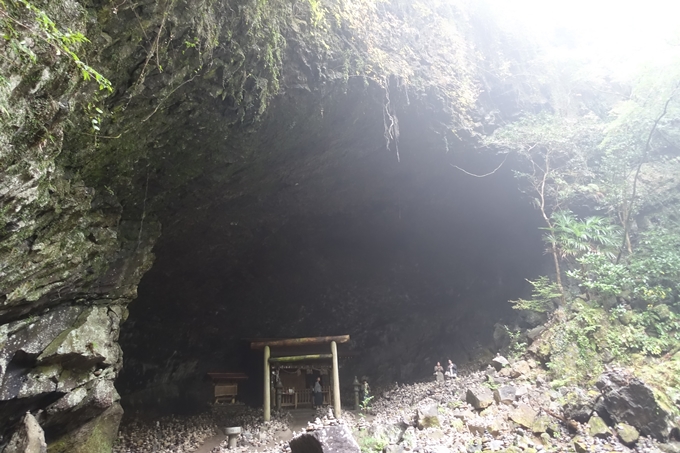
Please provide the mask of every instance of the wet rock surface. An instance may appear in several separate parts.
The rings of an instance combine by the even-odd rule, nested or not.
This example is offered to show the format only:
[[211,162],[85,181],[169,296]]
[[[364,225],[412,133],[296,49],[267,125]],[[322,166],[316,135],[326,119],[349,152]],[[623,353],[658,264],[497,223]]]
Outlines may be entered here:
[[673,425],[671,418],[668,412],[660,406],[654,395],[653,390],[642,381],[630,373],[624,370],[613,370],[603,374],[596,384],[603,394],[601,406],[615,422],[626,423],[637,427],[641,434],[652,436],[659,440],[667,440]]

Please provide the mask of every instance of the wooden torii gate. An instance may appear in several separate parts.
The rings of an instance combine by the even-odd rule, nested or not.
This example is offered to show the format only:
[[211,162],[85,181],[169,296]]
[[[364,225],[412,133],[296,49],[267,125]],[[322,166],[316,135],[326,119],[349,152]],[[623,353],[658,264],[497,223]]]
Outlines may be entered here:
[[[328,359],[332,360],[333,399],[334,413],[336,418],[340,418],[341,414],[340,392],[338,362],[337,343],[346,343],[350,339],[349,335],[343,335],[339,336],[311,337],[304,338],[256,340],[251,342],[251,349],[257,350],[264,349],[264,420],[268,422],[271,418],[271,363],[282,363],[306,361],[311,360]],[[330,342],[330,354],[316,354],[296,355],[277,357],[271,357],[271,348],[280,347],[291,347],[326,344]]]

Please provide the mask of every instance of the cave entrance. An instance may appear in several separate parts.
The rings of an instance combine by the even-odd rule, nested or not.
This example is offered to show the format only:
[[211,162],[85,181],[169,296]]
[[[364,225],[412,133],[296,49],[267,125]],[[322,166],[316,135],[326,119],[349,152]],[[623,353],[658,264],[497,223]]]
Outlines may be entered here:
[[[339,377],[338,345],[349,342],[349,335],[333,336],[280,339],[256,339],[251,341],[251,349],[264,351],[264,400],[263,404],[264,420],[268,422],[271,418],[271,409],[273,405],[279,410],[283,405],[292,406],[297,409],[298,405],[315,405],[332,404],[336,418],[341,416],[340,382]],[[323,376],[328,376],[328,382],[324,382]],[[275,394],[274,402],[270,397]]]

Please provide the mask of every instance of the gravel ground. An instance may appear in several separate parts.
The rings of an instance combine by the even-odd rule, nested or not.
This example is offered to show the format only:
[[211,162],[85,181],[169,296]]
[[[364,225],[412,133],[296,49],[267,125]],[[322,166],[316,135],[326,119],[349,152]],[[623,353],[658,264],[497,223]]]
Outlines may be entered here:
[[[304,431],[318,430],[331,425],[342,424],[352,431],[364,451],[398,451],[402,446],[405,451],[417,453],[466,453],[502,451],[512,453],[569,452],[633,452],[648,453],[680,451],[672,444],[661,444],[642,436],[633,447],[624,446],[613,432],[597,437],[590,437],[587,425],[565,420],[560,416],[559,393],[548,387],[539,369],[531,362],[524,373],[513,378],[500,376],[492,370],[467,373],[459,378],[442,382],[426,382],[407,385],[396,385],[377,394],[370,408],[360,413],[344,410],[342,420],[335,420],[327,407],[307,415],[316,420],[296,433],[290,427],[300,423],[288,412],[273,415],[272,421],[263,423],[260,410],[238,405],[230,407],[215,408],[212,412],[192,417],[165,417],[155,421],[130,420],[123,424],[113,453],[185,453],[195,451],[205,439],[220,433],[225,426],[239,426],[243,429],[236,449],[228,449],[226,439],[211,453],[244,452],[283,453],[291,451],[287,441]],[[468,389],[489,390],[509,385],[516,389],[516,397],[505,403],[496,402],[481,411],[465,401]],[[516,421],[525,410],[545,421],[546,430],[538,433],[535,426],[531,429]]]

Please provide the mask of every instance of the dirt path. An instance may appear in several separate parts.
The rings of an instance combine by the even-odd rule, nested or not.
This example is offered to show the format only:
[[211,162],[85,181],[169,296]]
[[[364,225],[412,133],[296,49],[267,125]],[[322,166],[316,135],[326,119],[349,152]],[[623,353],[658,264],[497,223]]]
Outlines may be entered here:
[[[307,426],[308,422],[313,421],[316,416],[316,412],[311,409],[298,409],[296,410],[290,410],[292,418],[289,428],[289,430],[277,432],[274,438],[274,442],[285,441],[289,441],[292,437],[294,431],[298,432]],[[222,441],[227,437],[224,434],[220,433],[205,440],[205,442],[193,453],[210,453],[212,449],[219,446]]]
[[316,416],[315,410],[311,409],[299,409],[290,411],[292,416],[292,420],[290,426],[290,431],[299,431],[306,427],[309,421],[313,421]]
[[211,453],[212,449],[219,446],[222,441],[226,439],[226,435],[220,433],[207,439],[204,442],[198,449],[193,452],[195,453]]

